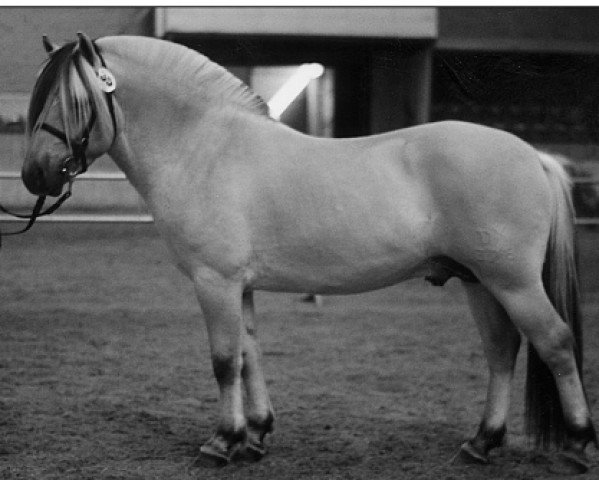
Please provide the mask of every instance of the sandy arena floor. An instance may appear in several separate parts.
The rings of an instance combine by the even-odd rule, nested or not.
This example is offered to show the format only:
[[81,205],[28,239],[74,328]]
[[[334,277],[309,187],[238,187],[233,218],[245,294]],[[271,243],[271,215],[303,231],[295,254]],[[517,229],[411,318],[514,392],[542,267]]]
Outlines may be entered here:
[[[322,309],[299,302],[300,295],[258,294],[257,307],[266,374],[278,417],[269,455],[258,464],[242,463],[215,470],[193,465],[200,443],[210,436],[217,412],[217,388],[211,372],[206,334],[191,284],[171,265],[166,249],[151,225],[39,225],[23,237],[6,237],[0,255],[0,479],[8,479],[332,479],[549,479],[549,457],[529,448],[522,434],[524,354],[520,355],[507,446],[494,454],[491,467],[453,467],[447,463],[463,440],[475,432],[483,407],[487,374],[479,339],[466,307],[459,283],[453,279],[445,288],[433,288],[420,279],[370,294],[327,298]],[[595,417],[599,417],[599,233],[581,231],[583,306],[586,317],[586,372],[588,394]],[[595,471],[576,478],[598,478],[599,454],[591,450]]]

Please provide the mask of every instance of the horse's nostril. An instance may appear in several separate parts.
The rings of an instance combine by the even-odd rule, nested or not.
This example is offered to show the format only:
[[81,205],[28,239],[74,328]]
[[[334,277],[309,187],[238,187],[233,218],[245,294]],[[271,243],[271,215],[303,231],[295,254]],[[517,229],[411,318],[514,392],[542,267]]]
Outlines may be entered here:
[[43,169],[39,165],[35,165],[31,167],[22,171],[22,180],[26,187],[31,193],[36,194],[40,194],[44,193],[46,185]]

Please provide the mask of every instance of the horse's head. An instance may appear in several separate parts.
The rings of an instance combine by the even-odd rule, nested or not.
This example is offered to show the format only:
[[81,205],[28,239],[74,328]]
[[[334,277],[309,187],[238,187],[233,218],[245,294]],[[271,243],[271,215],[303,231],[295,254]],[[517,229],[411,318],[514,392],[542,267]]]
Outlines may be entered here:
[[27,149],[21,177],[29,191],[35,194],[56,196],[60,194],[65,183],[70,182],[77,175],[84,172],[92,161],[110,149],[116,137],[116,121],[112,93],[115,87],[115,80],[107,69],[96,46],[86,35],[79,33],[79,40],[56,48],[44,36],[44,45],[49,55],[36,82],[29,105],[27,125]]

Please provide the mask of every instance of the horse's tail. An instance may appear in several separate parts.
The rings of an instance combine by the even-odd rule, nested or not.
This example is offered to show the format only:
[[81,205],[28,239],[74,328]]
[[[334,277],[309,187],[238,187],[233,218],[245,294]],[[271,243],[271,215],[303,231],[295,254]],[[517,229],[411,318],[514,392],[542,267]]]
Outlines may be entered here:
[[[546,174],[552,191],[554,204],[551,228],[542,275],[544,286],[550,300],[558,313],[570,327],[574,336],[574,348],[577,367],[582,381],[582,326],[579,305],[577,270],[577,258],[574,231],[574,210],[571,195],[571,184],[568,174],[557,159],[545,153],[539,152],[541,163]],[[526,393],[526,432],[533,437],[537,446],[547,448],[552,444],[563,446],[566,432],[562,407],[554,378],[550,370],[540,358],[534,347],[529,342]]]

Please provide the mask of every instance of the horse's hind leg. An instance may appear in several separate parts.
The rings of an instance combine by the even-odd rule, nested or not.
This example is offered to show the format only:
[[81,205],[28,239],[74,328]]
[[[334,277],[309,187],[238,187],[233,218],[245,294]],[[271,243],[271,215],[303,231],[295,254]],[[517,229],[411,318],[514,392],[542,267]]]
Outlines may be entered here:
[[[514,323],[533,345],[540,358],[550,370],[554,378],[560,405],[563,413],[563,425],[556,429],[556,419],[540,419],[546,422],[554,422],[550,426],[553,430],[552,437],[557,445],[563,445],[567,453],[566,462],[573,465],[575,471],[585,471],[588,467],[584,451],[588,442],[598,442],[591,419],[589,410],[576,363],[574,352],[574,338],[570,327],[564,322],[551,303],[541,282],[537,281],[509,287],[496,285],[492,287],[496,297],[501,303]],[[533,425],[536,429],[542,427]]]
[[241,373],[247,396],[246,414],[247,426],[247,439],[246,452],[254,459],[258,460],[266,454],[266,448],[264,444],[264,436],[273,430],[274,415],[263,373],[261,363],[261,355],[256,336],[254,317],[253,292],[247,290],[243,295],[243,318],[244,322],[243,345],[243,364]]
[[464,283],[471,310],[480,334],[490,373],[486,403],[482,420],[474,438],[464,444],[454,459],[454,463],[488,463],[488,453],[491,449],[501,445],[506,429],[506,420],[508,413],[510,397],[510,391],[514,368],[520,344],[520,334],[511,321],[503,308],[485,287],[480,284]]

